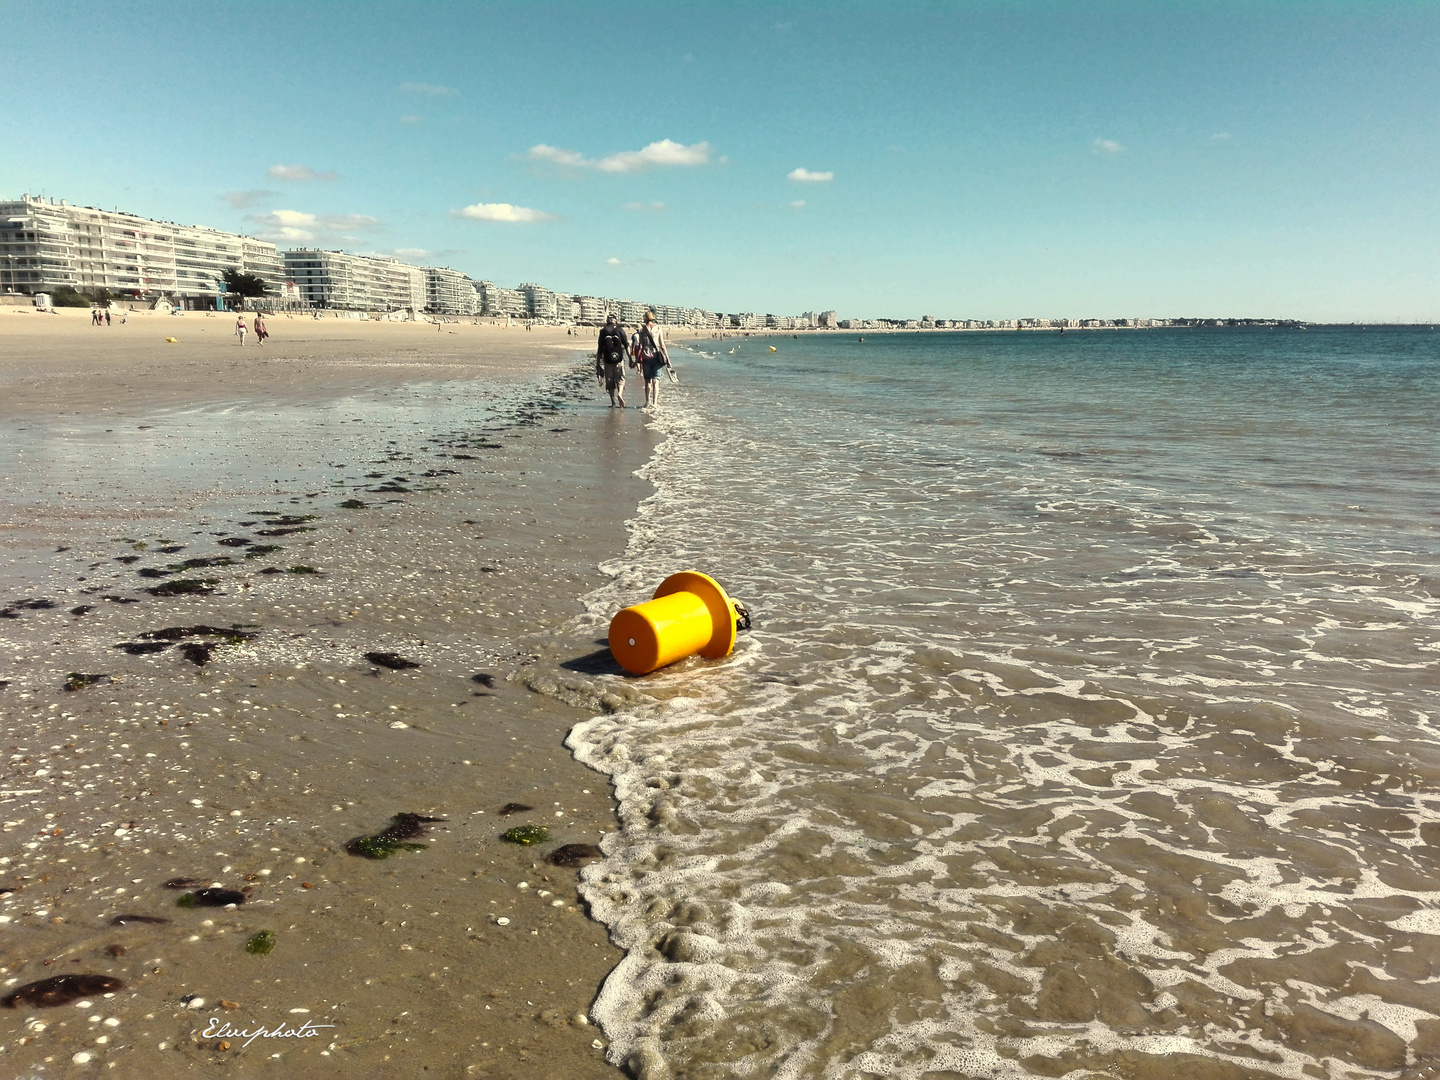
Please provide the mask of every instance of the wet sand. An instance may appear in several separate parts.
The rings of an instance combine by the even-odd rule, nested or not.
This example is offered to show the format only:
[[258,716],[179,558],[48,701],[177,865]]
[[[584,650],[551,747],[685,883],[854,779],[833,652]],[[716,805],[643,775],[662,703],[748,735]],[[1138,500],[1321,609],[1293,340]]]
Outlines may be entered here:
[[[0,314],[0,436],[6,497],[0,519],[0,722],[6,766],[0,781],[0,930],[4,991],[60,973],[94,973],[124,980],[125,988],[86,1006],[0,1010],[0,1062],[59,1076],[102,1070],[113,1075],[607,1077],[602,1033],[582,1019],[618,954],[582,909],[574,870],[545,860],[561,844],[596,843],[615,823],[607,782],[572,761],[561,742],[581,712],[523,687],[545,681],[536,668],[599,652],[599,643],[566,628],[601,577],[595,566],[625,549],[624,523],[647,488],[631,475],[652,451],[640,414],[611,412],[565,332],[279,320],[265,353],[227,338],[192,343],[172,326],[221,330],[219,318],[139,316],[105,330],[81,317]],[[419,843],[380,862],[346,854],[349,840],[382,831],[399,812],[438,818]],[[213,885],[250,893],[235,908],[176,907],[179,897]],[[519,824],[546,825],[549,839],[531,848],[502,842],[500,833]],[[244,944],[263,930],[275,935],[273,952],[248,954]],[[309,1035],[234,1035],[310,1022]],[[364,655],[389,653],[420,666],[395,670]],[[185,580],[214,591],[164,596]],[[127,913],[169,922],[112,924]]]

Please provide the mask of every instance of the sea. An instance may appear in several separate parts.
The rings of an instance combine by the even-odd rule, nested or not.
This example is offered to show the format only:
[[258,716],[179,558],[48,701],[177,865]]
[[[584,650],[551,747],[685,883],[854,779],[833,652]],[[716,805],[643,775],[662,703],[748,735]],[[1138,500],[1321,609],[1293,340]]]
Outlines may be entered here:
[[653,486],[572,631],[603,637],[609,618],[679,569],[707,572],[753,612],[753,626],[724,661],[690,659],[640,679],[594,668],[584,675],[593,712],[567,739],[577,759],[611,778],[621,821],[581,880],[584,898],[625,954],[592,1008],[614,1061],[647,1080],[1065,1078],[1432,1077],[1440,1072],[1440,332],[1431,327],[1234,328],[696,338],[675,351],[678,375],[649,421],[661,441],[642,474]]

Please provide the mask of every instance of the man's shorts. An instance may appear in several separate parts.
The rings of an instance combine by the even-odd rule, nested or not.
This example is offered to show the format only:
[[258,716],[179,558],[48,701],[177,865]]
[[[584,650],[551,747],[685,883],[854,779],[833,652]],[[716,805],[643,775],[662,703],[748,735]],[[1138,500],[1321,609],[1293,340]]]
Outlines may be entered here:
[[607,391],[618,390],[623,388],[625,364],[621,362],[604,364],[605,386]]

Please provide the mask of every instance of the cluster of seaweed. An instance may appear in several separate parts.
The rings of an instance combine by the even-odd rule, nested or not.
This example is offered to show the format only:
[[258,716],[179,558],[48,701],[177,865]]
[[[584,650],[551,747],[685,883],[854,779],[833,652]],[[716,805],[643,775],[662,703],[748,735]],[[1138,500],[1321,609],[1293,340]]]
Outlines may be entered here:
[[390,826],[376,834],[354,838],[346,844],[346,850],[349,854],[370,859],[386,859],[397,850],[424,851],[429,845],[411,842],[425,835],[427,824],[447,821],[443,818],[428,817],[410,813],[398,813],[392,818]]

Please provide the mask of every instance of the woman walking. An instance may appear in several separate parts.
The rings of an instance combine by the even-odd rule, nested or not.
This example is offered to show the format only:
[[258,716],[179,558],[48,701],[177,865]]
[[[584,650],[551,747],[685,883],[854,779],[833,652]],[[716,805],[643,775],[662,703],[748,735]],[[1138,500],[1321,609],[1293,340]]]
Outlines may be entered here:
[[659,406],[660,373],[671,366],[665,337],[652,311],[647,311],[643,326],[638,335],[638,358],[642,370],[646,395],[646,408]]
[[242,312],[237,318],[235,333],[239,337],[242,348],[245,343],[245,339],[247,332],[247,328],[244,317]]

